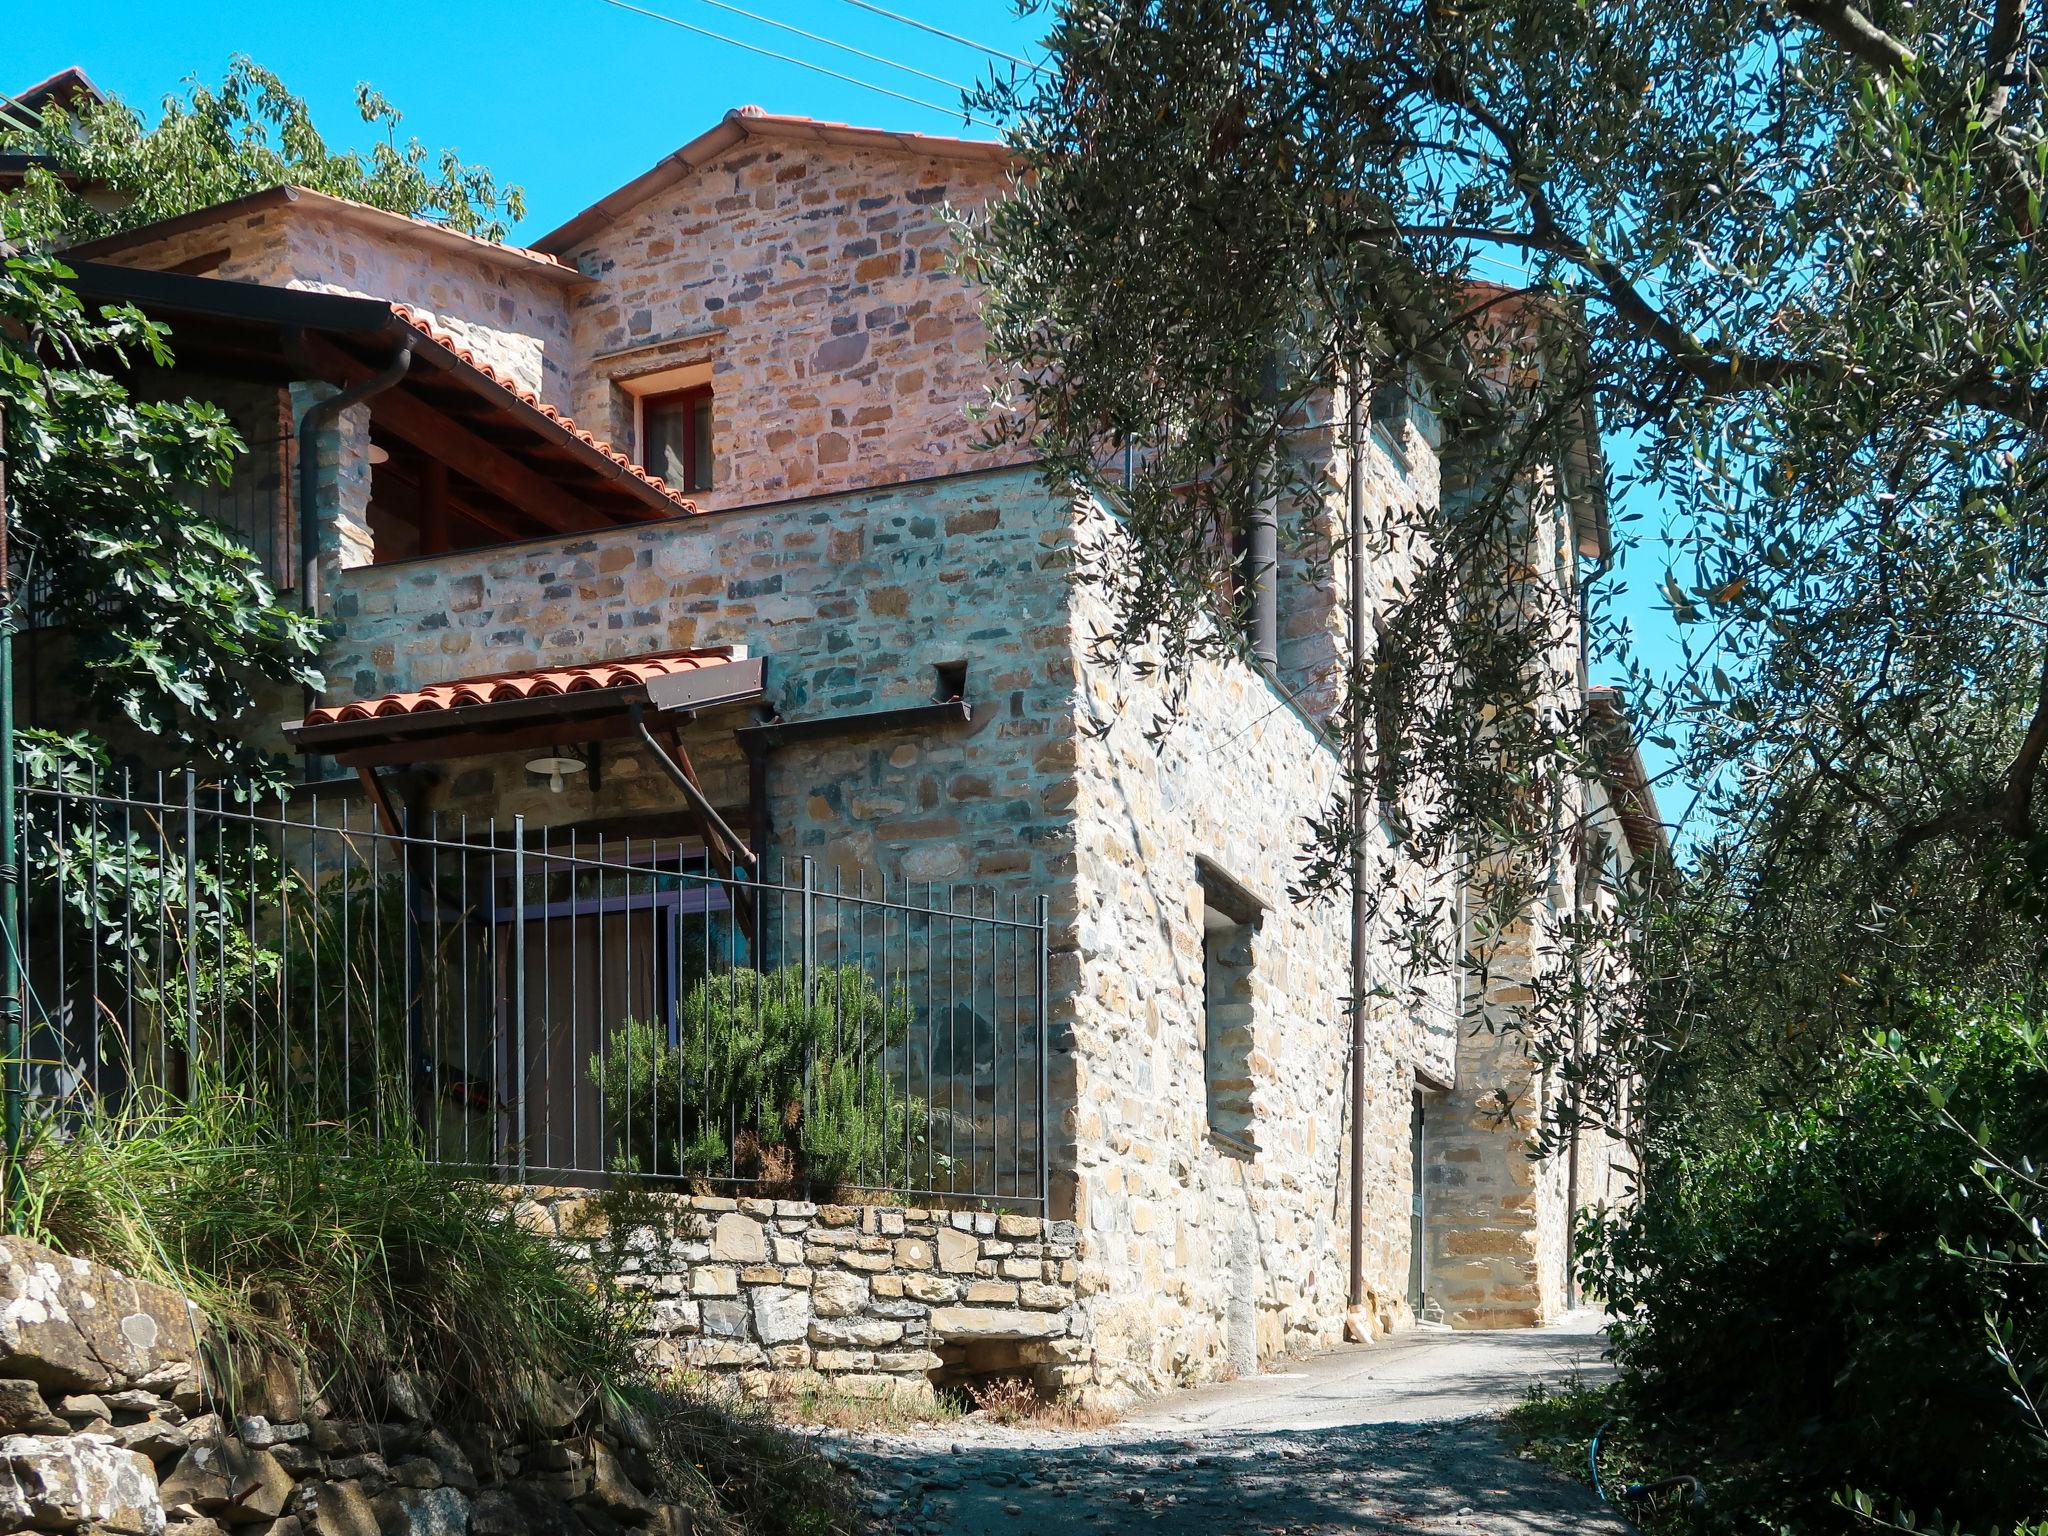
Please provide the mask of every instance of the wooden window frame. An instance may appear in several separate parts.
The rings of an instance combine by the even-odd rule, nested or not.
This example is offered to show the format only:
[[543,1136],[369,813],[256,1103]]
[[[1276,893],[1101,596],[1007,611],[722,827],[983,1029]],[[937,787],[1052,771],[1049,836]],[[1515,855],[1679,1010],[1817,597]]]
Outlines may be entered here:
[[717,477],[715,471],[716,438],[710,446],[714,471],[711,484],[697,485],[687,483],[688,475],[694,471],[698,449],[695,405],[701,399],[715,402],[714,384],[706,382],[679,389],[634,395],[635,449],[640,463],[652,473],[660,473],[648,462],[647,421],[650,410],[681,405],[683,409],[683,461],[686,467],[686,483],[675,488],[686,494],[706,493],[714,488]]

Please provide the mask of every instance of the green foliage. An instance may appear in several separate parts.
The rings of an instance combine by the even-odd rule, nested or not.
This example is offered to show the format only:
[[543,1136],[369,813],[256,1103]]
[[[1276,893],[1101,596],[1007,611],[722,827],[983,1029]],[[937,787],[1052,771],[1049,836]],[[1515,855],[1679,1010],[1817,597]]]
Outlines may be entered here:
[[1858,1497],[1887,1521],[1904,1511],[1977,1531],[2048,1518],[2048,1432],[2039,1409],[2048,1380],[2048,1192],[2033,1161],[2048,1142],[2048,1048],[2039,1022],[2014,1007],[1925,1007],[1912,1046],[1899,1034],[1871,1040],[1817,1102],[1756,1115],[1740,1132],[1718,1122],[1711,1137],[1665,1146],[1636,1209],[1613,1218],[1588,1258],[1585,1279],[1617,1313],[1613,1339],[1631,1409],[1656,1451],[1708,1479],[1722,1529],[1746,1530],[1775,1521],[1798,1533],[1856,1529]]
[[618,1162],[623,1169],[648,1174],[790,1179],[825,1190],[850,1182],[886,1189],[925,1163],[930,1139],[932,1112],[893,1082],[884,1057],[906,1040],[911,1012],[899,998],[885,1004],[881,991],[860,966],[819,967],[807,1006],[801,966],[765,972],[743,967],[699,980],[682,1000],[679,1018],[680,1045],[671,1046],[654,1026],[629,1020],[588,1064],[592,1077],[603,1084],[609,1123],[618,1135]]
[[[1504,1417],[1519,1457],[1540,1463],[1589,1486],[1594,1486],[1592,1462],[1597,1435],[1600,1489],[1612,1503],[1631,1485],[1655,1484],[1670,1475],[1647,1457],[1626,1417],[1628,1408],[1617,1383],[1591,1385],[1575,1378],[1557,1389],[1540,1383]],[[1689,1484],[1644,1501],[1621,1501],[1631,1523],[1646,1536],[1679,1536],[1695,1528]]]
[[300,1355],[341,1402],[369,1410],[390,1371],[410,1375],[435,1408],[517,1424],[532,1391],[618,1394],[634,1380],[627,1305],[608,1287],[595,1288],[555,1244],[512,1218],[509,1191],[452,1178],[426,1161],[404,1121],[338,1123],[300,1118],[283,1102],[209,1081],[180,1106],[96,1107],[39,1124],[26,1156],[25,1231],[55,1247],[182,1289],[241,1345]]
[[8,460],[8,533],[17,580],[34,589],[45,622],[72,626],[78,689],[88,703],[152,741],[255,772],[265,766],[241,738],[265,683],[318,685],[316,626],[277,596],[251,553],[180,498],[189,487],[227,481],[242,446],[224,415],[210,403],[143,400],[115,371],[148,375],[172,362],[166,331],[129,307],[90,313],[62,281],[69,271],[50,259],[11,256],[0,267],[0,401]]
[[463,163],[453,149],[431,153],[416,140],[397,142],[401,113],[368,84],[357,86],[356,102],[361,122],[383,137],[367,152],[331,148],[320,133],[304,100],[246,55],[236,55],[218,87],[190,81],[183,97],[166,97],[157,124],[146,127],[139,113],[117,99],[83,108],[75,125],[58,106],[48,109],[36,132],[0,133],[0,146],[49,158],[51,170],[29,172],[21,192],[0,206],[0,232],[18,242],[90,239],[285,184],[297,185],[400,213],[423,217],[489,240],[503,240],[509,222],[524,217],[524,198],[518,187],[501,187],[486,168]]

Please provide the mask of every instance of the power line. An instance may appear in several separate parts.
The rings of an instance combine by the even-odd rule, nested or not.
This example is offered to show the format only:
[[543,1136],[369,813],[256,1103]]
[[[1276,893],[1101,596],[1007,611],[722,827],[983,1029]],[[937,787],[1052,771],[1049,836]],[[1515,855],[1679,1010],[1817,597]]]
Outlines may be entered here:
[[842,51],[866,60],[905,72],[965,94],[967,87],[958,82],[931,73],[880,54],[875,54],[825,35],[815,33],[785,22],[747,10],[726,0],[699,0],[704,4]]
[[741,40],[689,22],[621,0],[601,0],[605,4],[781,62],[793,65],[928,110],[951,116],[957,114],[965,121],[1000,131],[1000,125],[975,116],[962,109],[945,106],[876,84],[811,61]]
[[911,17],[888,10],[868,0],[845,0],[848,4],[923,32],[978,51],[992,57],[1014,63],[1040,74],[1049,73],[1044,67],[1020,56],[978,42]]

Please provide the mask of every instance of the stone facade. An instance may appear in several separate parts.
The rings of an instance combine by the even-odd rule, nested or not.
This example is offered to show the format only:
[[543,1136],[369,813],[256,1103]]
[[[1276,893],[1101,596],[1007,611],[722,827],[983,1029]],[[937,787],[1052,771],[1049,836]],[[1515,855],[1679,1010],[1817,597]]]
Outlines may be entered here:
[[[973,721],[919,732],[861,731],[778,747],[756,806],[728,710],[693,722],[687,744],[714,804],[767,822],[770,859],[813,856],[829,878],[971,888],[975,902],[1050,900],[1050,1224],[1026,1235],[1020,1216],[750,1203],[691,1207],[706,1226],[651,1246],[638,1270],[672,1358],[713,1369],[815,1371],[859,1381],[926,1378],[954,1345],[1046,1373],[1050,1383],[1120,1397],[1239,1370],[1337,1339],[1345,1328],[1348,1153],[1347,913],[1292,900],[1296,856],[1341,781],[1324,713],[1346,650],[1339,539],[1349,471],[1333,428],[1345,402],[1317,410],[1294,440],[1327,493],[1284,509],[1280,663],[1273,676],[1242,661],[1198,663],[1177,708],[1159,677],[1094,660],[1104,598],[1073,578],[1076,541],[1114,529],[1107,507],[1053,495],[1030,467],[993,460],[969,415],[989,390],[976,292],[951,269],[942,205],[970,214],[1002,191],[1008,172],[984,153],[748,132],[573,240],[570,275],[460,255],[299,207],[127,249],[121,259],[167,266],[227,239],[222,276],[399,299],[427,310],[495,364],[629,444],[635,388],[702,374],[713,384],[716,469],[706,515],[388,563],[364,557],[366,410],[348,412],[323,447],[320,503],[330,699],[679,647],[738,646],[765,660],[769,698],[790,721],[924,703],[963,665]],[[1416,1011],[1374,1002],[1365,1101],[1367,1331],[1401,1326],[1413,1315],[1414,1096],[1426,1082],[1456,1083],[1432,1156],[1423,1290],[1468,1323],[1544,1317],[1566,1223],[1515,1135],[1482,1124],[1476,1101],[1517,1071],[1483,1033],[1460,1037],[1461,978],[1447,976]],[[417,804],[444,819],[525,816],[530,827],[627,827],[675,806],[670,784],[634,749],[607,749],[603,774],[553,795],[510,753],[448,763]],[[1361,464],[1371,526],[1398,536],[1405,510],[1442,494],[1435,434],[1414,416],[1378,426]],[[1206,944],[1215,884],[1231,890],[1243,959],[1230,1001],[1232,1116],[1212,1123]],[[1444,872],[1406,867],[1384,837],[1373,854],[1412,895],[1446,891]],[[1383,597],[1413,569],[1414,550],[1393,536],[1367,585]],[[566,1234],[565,1195],[533,1203]]]
[[1072,1223],[1019,1214],[834,1205],[806,1201],[654,1195],[637,1197],[626,1213],[583,1190],[533,1189],[519,1206],[521,1219],[588,1251],[604,1249],[623,1286],[648,1300],[643,1335],[652,1364],[731,1376],[755,1392],[812,1379],[842,1393],[929,1398],[935,1384],[997,1373],[1033,1375],[1049,1393],[1089,1381],[1090,1345],[1075,1310],[1080,1235]]
[[83,1536],[506,1536],[548,1531],[560,1536],[687,1536],[693,1522],[662,1496],[647,1428],[598,1404],[536,1404],[520,1430],[435,1425],[403,1382],[386,1383],[380,1420],[342,1416],[283,1362],[248,1363],[229,1380],[217,1374],[218,1351],[201,1347],[205,1320],[170,1290],[10,1237],[0,1243],[0,1528]]
[[1009,172],[979,156],[967,158],[751,136],[680,182],[615,217],[601,232],[561,254],[595,280],[573,300],[574,348],[584,362],[573,414],[622,443],[633,441],[630,388],[634,379],[690,365],[707,365],[714,394],[716,461],[712,491],[698,499],[714,508],[987,467],[968,408],[982,400],[988,383],[977,294],[951,270],[953,240],[940,212],[970,214],[1004,189]]
[[386,299],[410,304],[490,366],[560,410],[568,410],[571,396],[570,292],[586,285],[578,273],[548,258],[511,253],[409,219],[301,190],[287,200],[261,194],[243,216],[206,221],[156,239],[123,237],[78,249],[84,257],[153,270],[199,270],[205,276],[288,289]]

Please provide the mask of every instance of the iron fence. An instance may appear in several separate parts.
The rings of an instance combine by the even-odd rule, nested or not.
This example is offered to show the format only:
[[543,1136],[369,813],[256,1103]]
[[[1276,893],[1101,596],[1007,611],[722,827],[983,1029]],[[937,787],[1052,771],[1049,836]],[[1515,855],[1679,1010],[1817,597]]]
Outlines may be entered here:
[[765,880],[712,873],[695,844],[671,838],[562,832],[492,819],[440,818],[390,831],[345,796],[240,801],[189,774],[115,785],[77,776],[22,787],[23,951],[31,1111],[55,1114],[214,1087],[261,1092],[285,1115],[347,1121],[417,1138],[429,1157],[487,1176],[530,1182],[596,1183],[620,1174],[757,1193],[815,1194],[831,1189],[1043,1205],[1046,1183],[1046,900],[862,877],[824,881],[808,857]]

